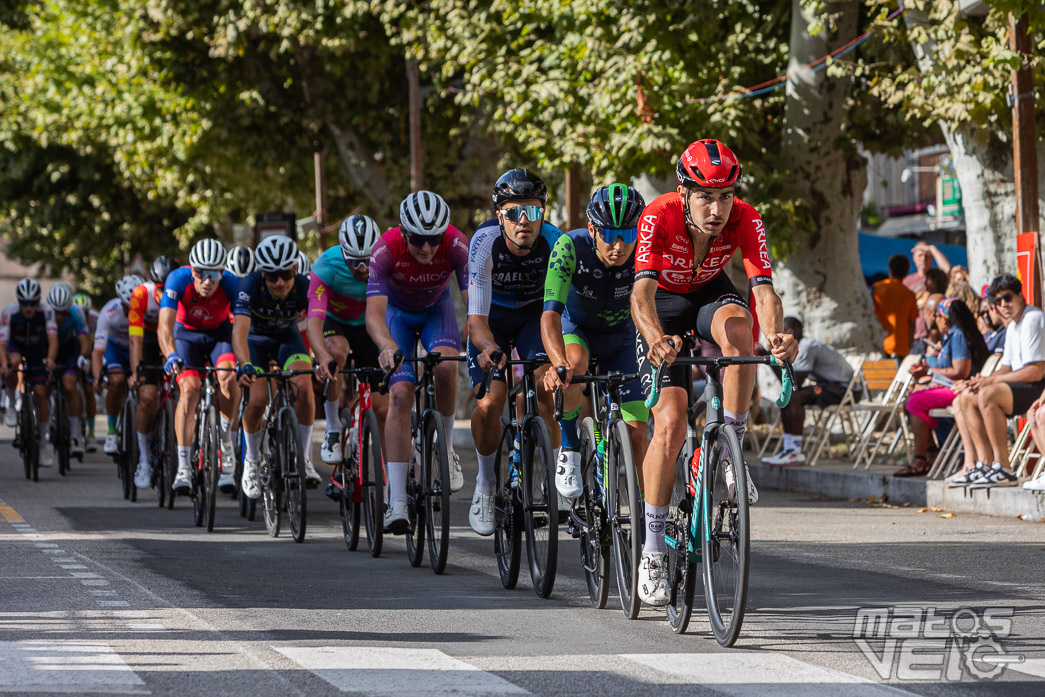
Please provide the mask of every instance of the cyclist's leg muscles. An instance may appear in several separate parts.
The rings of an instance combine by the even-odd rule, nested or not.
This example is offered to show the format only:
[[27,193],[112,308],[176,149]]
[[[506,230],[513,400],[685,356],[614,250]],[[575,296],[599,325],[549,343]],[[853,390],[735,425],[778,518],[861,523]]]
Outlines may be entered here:
[[232,425],[237,414],[242,392],[236,379],[236,370],[237,362],[231,346],[231,326],[226,324],[219,329],[213,330],[214,344],[210,352],[211,363],[218,368],[224,369],[216,374],[220,390],[216,394],[218,409],[222,417],[221,439],[227,442],[231,439]]
[[[179,465],[188,467],[188,450],[191,446],[193,433],[195,426],[195,409],[200,397],[200,377],[196,370],[188,369],[182,371],[178,377],[179,395],[175,413],[175,429],[177,442],[179,449]],[[206,335],[186,329],[181,325],[175,323],[174,334],[176,351],[189,368],[201,366],[204,358],[207,339]]]
[[[517,332],[516,339],[518,353],[522,359],[546,359],[547,355],[541,338],[540,319],[542,313],[539,306],[536,313],[529,317]],[[539,413],[547,424],[552,424],[554,409],[554,393],[545,389],[543,379],[545,371],[551,369],[551,365],[544,365],[537,369],[535,373]],[[549,432],[554,453],[556,457],[562,444],[559,429],[551,428]],[[570,353],[570,346],[567,346],[567,357],[574,366],[574,358]],[[573,374],[582,374],[583,370],[579,371],[575,366]],[[583,393],[583,388],[577,391],[578,396]]]
[[[315,414],[315,398],[312,387],[312,374],[302,374],[292,377],[291,383],[295,398],[294,406],[298,421],[301,440],[306,459],[312,463],[312,442]],[[285,370],[307,370],[313,366],[300,333],[294,330],[281,339],[276,362]]]
[[[344,396],[346,404],[353,395],[342,395],[342,391],[347,390],[347,382],[339,372],[333,376],[332,384],[326,396],[332,398],[325,401],[324,410],[327,433],[340,433],[340,422],[338,413]],[[349,351],[349,342],[344,333],[344,329],[330,319],[326,319],[324,323],[324,345],[337,365],[337,370],[345,368]]]
[[[406,501],[406,483],[411,447],[411,412],[413,407],[414,385],[416,378],[413,364],[404,363],[392,376],[390,382],[388,415],[386,421],[386,456],[389,490],[389,506]],[[421,313],[409,313],[396,308],[390,303],[386,312],[386,323],[392,338],[406,357],[416,356],[415,327],[423,326],[425,315]]]
[[[584,392],[584,384],[578,383],[566,387],[563,403],[563,417],[559,423],[562,450],[576,451],[580,445],[577,429],[581,400]],[[564,340],[567,360],[572,367],[573,376],[584,375],[588,370],[590,354],[588,339],[581,329],[572,324],[564,316],[563,321]]]
[[[428,352],[437,352],[446,357],[454,357],[460,354],[460,333],[452,300],[448,292],[427,312],[428,316],[421,332],[421,341]],[[457,361],[449,361],[438,364],[434,369],[437,409],[443,417],[448,431],[448,439],[452,439],[453,420],[456,410],[459,385],[459,373]]]

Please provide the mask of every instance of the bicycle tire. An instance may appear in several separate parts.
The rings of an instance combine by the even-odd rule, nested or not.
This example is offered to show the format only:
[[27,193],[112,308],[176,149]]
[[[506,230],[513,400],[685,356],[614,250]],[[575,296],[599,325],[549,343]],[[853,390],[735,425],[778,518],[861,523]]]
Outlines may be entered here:
[[[21,455],[23,460],[25,479],[34,480],[34,472],[31,442],[35,441],[36,437],[33,431],[30,401],[32,398],[23,390],[22,395],[23,408],[18,414],[17,422],[20,431],[17,435]],[[8,407],[13,409],[14,405]]]
[[297,416],[292,408],[284,406],[280,427],[283,452],[283,483],[286,496],[287,516],[294,542],[303,543],[307,528],[307,501],[305,456]]
[[[717,642],[724,647],[731,647],[739,637],[745,614],[749,567],[749,512],[747,475],[740,444],[733,427],[727,424],[718,428],[713,449],[703,475],[704,501],[709,503],[702,515],[702,551],[705,597],[710,623]],[[731,463],[735,479],[735,500],[730,501],[723,477],[724,467],[719,464],[727,462]]]
[[167,510],[173,510],[175,496],[172,487],[178,469],[177,446],[177,439],[175,427],[175,420],[174,407],[171,400],[167,400],[163,408],[165,435],[165,447],[161,454],[165,471],[165,483],[167,498]]
[[668,518],[665,524],[665,535],[667,547],[667,569],[670,592],[666,613],[669,625],[674,632],[680,634],[685,633],[691,620],[697,579],[697,567],[695,556],[690,554],[690,546],[694,543],[690,534],[694,501],[689,493],[690,471],[690,461],[684,450],[676,460],[676,474],[671,496]]
[[616,420],[611,423],[607,437],[607,455],[610,459],[608,470],[613,485],[609,487],[611,502],[607,516],[610,521],[616,582],[622,609],[629,619],[637,618],[642,604],[638,596],[638,571],[641,560],[642,528],[645,524],[643,504],[640,495],[637,470],[627,425],[621,420]]
[[129,476],[129,499],[132,503],[137,501],[137,487],[134,481],[135,468],[139,460],[139,453],[137,448],[136,423],[137,400],[128,394],[125,403],[124,425],[122,449],[127,453],[126,462],[126,472]]
[[59,476],[65,476],[69,470],[70,458],[69,426],[66,412],[63,387],[60,379],[54,390],[55,398],[54,412],[55,432],[54,442],[58,465]]
[[201,442],[201,418],[197,415],[190,455],[190,465],[191,471],[190,482],[190,492],[193,503],[193,514],[195,526],[200,528],[205,521],[206,494],[202,479],[203,444]]
[[364,513],[368,547],[373,557],[378,557],[382,553],[384,529],[384,475],[379,426],[375,412],[369,408],[362,417],[362,448],[357,454],[358,459],[363,468],[363,486],[360,492],[361,501],[357,503],[353,498],[352,503],[358,513],[361,506]]
[[505,427],[495,463],[496,485],[494,503],[494,547],[500,579],[504,588],[511,590],[517,586],[520,568],[523,522],[521,505],[518,495],[518,489],[512,487],[510,470],[511,464],[510,452],[514,437],[511,429]]
[[521,454],[524,522],[527,535],[527,551],[531,578],[535,592],[542,598],[549,597],[554,586],[557,558],[558,534],[558,513],[557,492],[554,480],[554,466],[550,436],[544,420],[539,416],[533,416],[524,423]]
[[608,524],[597,479],[598,470],[597,445],[593,418],[587,417],[580,423],[580,451],[583,488],[582,495],[583,506],[580,517],[583,523],[580,527],[580,558],[591,604],[598,609],[603,609],[608,601],[610,580],[610,547],[604,539]]
[[221,460],[219,439],[220,437],[218,415],[216,407],[211,403],[206,412],[204,418],[204,458],[203,463],[204,485],[206,489],[206,528],[208,532],[212,532],[214,528],[216,515],[216,503],[218,496],[218,480],[221,468]]
[[[26,439],[28,443],[29,459],[32,471],[32,479],[35,483],[39,481],[40,453],[40,447],[38,435],[38,422],[36,413],[35,400],[31,389],[23,398],[23,411],[27,411],[28,425],[28,438]],[[25,408],[28,403],[28,409]]]
[[422,460],[423,484],[425,488],[424,513],[429,546],[429,560],[434,572],[438,574],[444,573],[448,557],[450,530],[450,481],[448,448],[449,444],[441,416],[435,409],[427,410],[425,417],[424,438],[422,442]]
[[263,425],[263,446],[260,478],[262,491],[263,516],[265,521],[267,534],[274,538],[278,537],[281,530],[283,505],[282,498],[282,487],[278,445],[271,442],[274,437],[267,425]]
[[414,458],[412,454],[415,450],[415,438],[418,434],[417,411],[411,410],[411,455],[408,465],[407,488],[407,501],[408,529],[406,535],[406,544],[408,560],[412,567],[416,568],[420,566],[424,558],[425,536],[426,529],[424,514],[424,487],[421,481],[422,469],[422,464],[419,458]]
[[158,507],[162,509],[166,506],[167,490],[171,483],[167,481],[167,472],[165,454],[168,446],[166,442],[167,434],[166,420],[167,416],[165,409],[161,409],[157,411],[153,432],[151,465],[154,483],[157,491]]

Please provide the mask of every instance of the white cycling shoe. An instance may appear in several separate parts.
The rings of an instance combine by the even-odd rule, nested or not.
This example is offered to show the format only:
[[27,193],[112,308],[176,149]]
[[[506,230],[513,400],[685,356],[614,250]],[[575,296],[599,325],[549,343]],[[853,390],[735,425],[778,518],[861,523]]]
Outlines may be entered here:
[[409,529],[409,522],[406,502],[401,501],[395,503],[386,510],[384,517],[384,532],[395,535],[404,535]]
[[469,523],[474,532],[481,536],[489,536],[493,534],[494,530],[494,508],[493,495],[481,493],[477,490],[473,495],[471,505],[469,511]]
[[191,491],[191,471],[187,468],[179,468],[173,481],[171,486],[172,492],[178,495],[190,495]]
[[558,493],[565,498],[574,498],[580,495],[583,490],[580,473],[581,457],[579,452],[562,450],[559,455],[556,465],[556,473],[555,482]]
[[640,600],[647,605],[656,606],[666,606],[670,601],[670,590],[668,582],[667,563],[667,555],[663,553],[653,553],[642,558],[639,569],[638,588]]
[[331,465],[335,465],[340,463],[342,459],[342,450],[340,442],[340,435],[337,433],[326,433],[323,442],[322,440],[320,452],[322,461],[327,464]]
[[449,450],[450,461],[449,465],[450,477],[450,485],[451,493],[455,493],[464,487],[464,477],[459,455],[453,450]]
[[315,468],[313,464],[310,460],[306,459],[305,464],[305,468],[306,480],[317,485],[322,482],[322,478]]
[[259,464],[248,461],[244,461],[244,466],[241,481],[241,488],[245,496],[251,499],[258,499],[261,495],[261,487],[259,475]]
[[134,475],[134,484],[139,489],[145,489],[149,487],[151,483],[151,465],[147,462],[139,462]]
[[118,440],[118,436],[115,432],[107,434],[104,444],[103,449],[104,454],[112,456],[112,455],[116,455],[119,449]]
[[39,451],[39,466],[44,467],[48,467],[54,465],[54,448],[48,443],[45,442],[40,444]]

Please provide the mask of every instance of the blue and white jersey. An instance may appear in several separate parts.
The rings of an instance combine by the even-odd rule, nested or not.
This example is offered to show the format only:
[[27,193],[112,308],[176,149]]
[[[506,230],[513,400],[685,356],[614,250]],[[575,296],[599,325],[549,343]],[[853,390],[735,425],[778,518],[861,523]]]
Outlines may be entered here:
[[551,251],[562,232],[551,223],[543,222],[540,234],[528,254],[519,257],[510,250],[515,245],[509,245],[501,231],[498,220],[494,218],[482,224],[473,235],[469,247],[468,315],[489,316],[491,305],[512,309],[518,309],[535,304],[539,306],[543,298],[544,280]]

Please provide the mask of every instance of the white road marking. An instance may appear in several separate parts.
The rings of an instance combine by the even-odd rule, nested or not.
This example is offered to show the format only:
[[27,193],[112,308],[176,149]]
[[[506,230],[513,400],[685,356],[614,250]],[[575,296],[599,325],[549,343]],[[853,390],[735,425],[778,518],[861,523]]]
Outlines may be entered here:
[[0,642],[0,692],[40,692],[65,693],[150,694],[144,683],[138,676],[108,644],[103,642],[74,642],[18,641],[14,642]]
[[781,653],[729,653],[666,654],[627,654],[620,657],[726,695],[745,696],[756,694],[760,697],[811,697],[844,694],[848,697],[882,697],[914,694],[890,686],[838,671],[814,665]]
[[1008,670],[1023,674],[1041,678],[1045,678],[1045,658],[1029,658],[1021,662],[1006,663]]
[[527,695],[527,691],[495,675],[484,671],[435,649],[421,649],[374,647],[272,647],[277,651],[343,692],[353,692],[376,696],[402,696],[421,697],[452,694],[456,697],[482,697],[486,695]]

